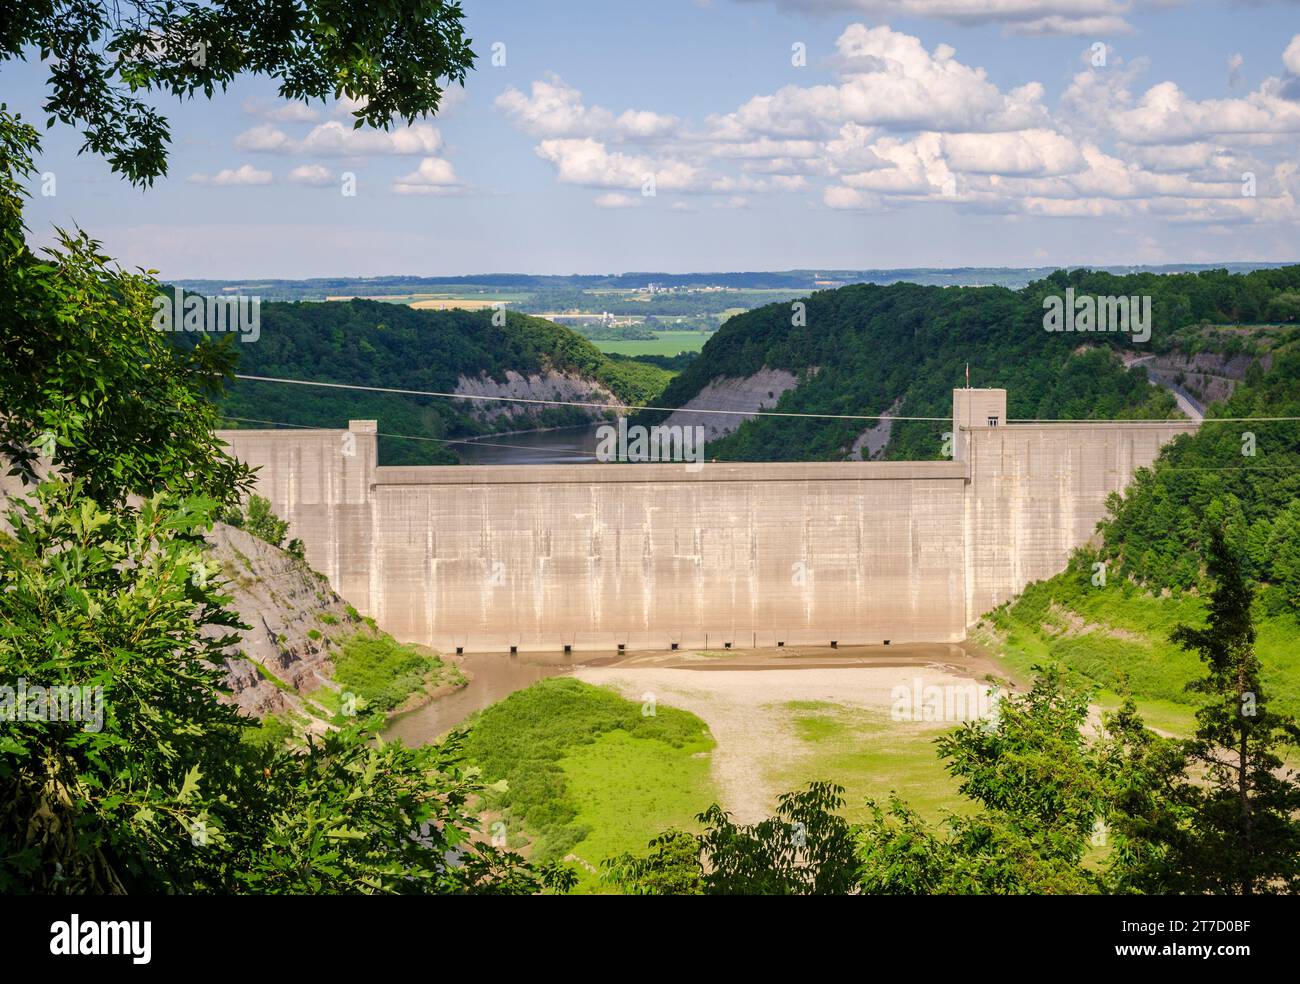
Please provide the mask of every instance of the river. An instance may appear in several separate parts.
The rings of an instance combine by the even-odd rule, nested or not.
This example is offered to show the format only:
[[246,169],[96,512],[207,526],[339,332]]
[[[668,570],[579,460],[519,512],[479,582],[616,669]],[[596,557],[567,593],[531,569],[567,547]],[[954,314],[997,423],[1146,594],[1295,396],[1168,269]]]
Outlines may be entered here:
[[557,464],[596,463],[597,424],[488,436],[452,445],[465,464],[480,465]]
[[472,653],[458,658],[458,664],[470,679],[469,684],[453,693],[393,718],[384,732],[386,738],[402,740],[408,746],[422,745],[433,740],[460,724],[473,713],[543,679],[569,672],[576,666],[572,658],[557,654],[533,654],[515,655]]
[[472,653],[453,658],[471,680],[464,688],[392,719],[383,734],[413,747],[431,742],[465,721],[470,715],[543,679],[598,667],[630,671],[671,669],[701,671],[878,669],[903,666],[914,670],[937,669],[974,680],[1006,676],[1006,672],[979,647],[970,642],[957,644],[912,644],[843,647],[807,646],[772,649],[696,652],[584,653],[580,661],[560,653],[528,653],[522,654]]

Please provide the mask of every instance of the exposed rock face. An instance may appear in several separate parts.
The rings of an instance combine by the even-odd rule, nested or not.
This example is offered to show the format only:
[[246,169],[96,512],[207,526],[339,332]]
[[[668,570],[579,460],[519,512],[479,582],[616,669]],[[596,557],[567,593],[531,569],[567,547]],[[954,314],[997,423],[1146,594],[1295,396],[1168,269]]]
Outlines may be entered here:
[[892,417],[897,413],[901,405],[901,400],[896,400],[889,409],[883,412],[877,424],[864,430],[855,440],[849,450],[848,459],[853,460],[873,460],[878,459],[888,444],[892,434],[893,421]]
[[[620,410],[624,405],[610,390],[598,383],[575,373],[566,373],[550,370],[525,376],[513,370],[506,370],[504,382],[493,379],[485,374],[473,378],[465,376],[459,377],[455,393],[464,395],[508,397],[541,400],[552,400],[601,404]],[[467,408],[474,417],[485,421],[522,424],[542,410],[543,406],[489,401],[472,401]],[[607,412],[595,407],[583,409],[591,419],[601,419]]]
[[1244,378],[1249,367],[1257,361],[1264,371],[1271,367],[1272,359],[1268,354],[1258,357],[1243,354],[1231,356],[1210,352],[1188,355],[1175,351],[1145,359],[1133,358],[1125,360],[1130,364],[1139,362],[1147,371],[1149,377],[1153,382],[1167,387],[1176,385],[1186,389],[1203,405],[1227,399]]
[[213,556],[221,563],[227,583],[223,592],[232,596],[231,606],[251,628],[240,632],[240,641],[228,648],[224,666],[235,702],[244,712],[257,716],[282,711],[294,705],[294,697],[261,674],[255,661],[301,696],[324,685],[333,672],[327,639],[366,628],[349,614],[347,603],[331,589],[327,580],[298,558],[239,529],[218,523],[209,537]]
[[[667,426],[703,426],[706,440],[713,440],[734,432],[745,421],[754,417],[756,411],[774,407],[784,392],[798,385],[798,377],[787,370],[765,368],[747,378],[717,377],[680,408],[672,413],[663,424]],[[727,410],[736,412],[727,414],[705,413],[692,413],[691,410]]]

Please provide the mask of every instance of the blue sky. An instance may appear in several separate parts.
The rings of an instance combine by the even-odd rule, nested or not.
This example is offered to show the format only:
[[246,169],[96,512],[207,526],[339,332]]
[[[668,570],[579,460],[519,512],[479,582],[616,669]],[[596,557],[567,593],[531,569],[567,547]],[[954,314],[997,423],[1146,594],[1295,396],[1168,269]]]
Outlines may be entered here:
[[[124,262],[176,278],[529,272],[544,273],[1256,261],[1300,260],[1300,4],[1259,0],[658,0],[654,3],[466,0],[467,22],[480,64],[438,118],[390,134],[351,131],[346,106],[315,104],[309,113],[285,107],[270,80],[245,78],[210,102],[161,103],[173,126],[170,175],[147,190],[133,189],[92,156],[77,156],[78,134],[58,125],[46,135],[40,167],[57,179],[51,197],[36,182],[28,218],[34,242],[48,242],[51,225],[81,225]],[[34,61],[0,66],[4,102],[39,122],[43,67]],[[505,65],[491,64],[495,43],[504,45]],[[355,196],[340,191],[348,173],[355,175]],[[805,65],[793,65],[795,44],[806,50]]]

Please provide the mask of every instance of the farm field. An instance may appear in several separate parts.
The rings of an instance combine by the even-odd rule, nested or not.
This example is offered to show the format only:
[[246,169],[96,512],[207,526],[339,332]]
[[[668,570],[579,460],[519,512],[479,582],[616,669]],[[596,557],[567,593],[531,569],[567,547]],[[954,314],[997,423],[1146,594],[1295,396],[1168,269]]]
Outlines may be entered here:
[[670,356],[685,352],[699,352],[712,334],[695,331],[665,331],[655,333],[655,339],[609,340],[592,340],[594,344],[604,353],[634,356],[655,355]]

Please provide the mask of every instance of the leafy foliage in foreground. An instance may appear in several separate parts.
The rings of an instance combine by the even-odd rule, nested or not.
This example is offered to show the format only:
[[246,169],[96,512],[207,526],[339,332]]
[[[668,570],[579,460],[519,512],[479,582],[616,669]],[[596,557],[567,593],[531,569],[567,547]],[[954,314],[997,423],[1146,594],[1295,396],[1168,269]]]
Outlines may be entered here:
[[58,246],[37,255],[27,248],[22,218],[23,182],[33,171],[31,156],[39,147],[35,130],[0,109],[0,375],[0,453],[27,483],[37,481],[43,462],[82,479],[86,495],[108,506],[130,493],[147,495],[160,490],[222,498],[243,492],[252,481],[247,468],[218,453],[222,443],[212,434],[220,419],[211,401],[233,369],[235,358],[228,345],[203,344],[180,350],[151,326],[151,302],[157,286],[148,276],[118,270],[85,233],[56,230]]
[[32,501],[17,500],[7,519],[13,531],[0,553],[0,674],[33,686],[102,687],[102,721],[24,719],[7,720],[0,744],[0,892],[530,892],[567,883],[563,872],[530,870],[518,857],[470,840],[477,824],[464,805],[482,786],[458,767],[459,739],[411,750],[377,740],[371,729],[381,722],[356,723],[313,740],[304,751],[240,741],[253,723],[219,700],[221,651],[235,625],[201,538],[216,504],[192,499],[168,507],[158,495],[137,509],[100,510],[76,484],[46,483]]
[[475,57],[464,34],[460,4],[443,0],[396,0],[364,8],[312,0],[120,0],[111,4],[78,0],[6,1],[0,6],[0,62],[22,57],[35,48],[50,67],[44,111],[54,120],[79,127],[84,139],[83,148],[106,158],[113,170],[142,185],[167,173],[168,121],[140,93],[162,92],[184,100],[200,93],[210,97],[243,73],[277,78],[279,95],[292,101],[346,96],[356,102],[355,122],[383,128],[438,111],[444,87],[462,82]]
[[37,454],[52,456],[66,478],[40,482],[29,495],[10,499],[0,544],[0,679],[15,692],[0,689],[0,893],[82,893],[529,892],[570,886],[573,876],[473,841],[476,821],[464,807],[482,786],[459,767],[459,739],[417,749],[383,743],[373,732],[379,720],[351,724],[293,750],[276,741],[241,741],[254,724],[220,699],[222,651],[238,626],[203,538],[219,510],[239,502],[248,472],[224,454],[210,432],[227,359],[202,345],[189,354],[160,343],[148,316],[155,282],[114,272],[88,240],[63,237],[65,248],[37,261],[22,242],[20,177],[30,173],[34,132],[0,111],[2,261],[0,265],[0,304],[5,305],[0,374],[6,448],[29,478]]

